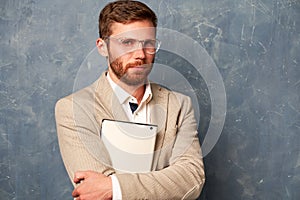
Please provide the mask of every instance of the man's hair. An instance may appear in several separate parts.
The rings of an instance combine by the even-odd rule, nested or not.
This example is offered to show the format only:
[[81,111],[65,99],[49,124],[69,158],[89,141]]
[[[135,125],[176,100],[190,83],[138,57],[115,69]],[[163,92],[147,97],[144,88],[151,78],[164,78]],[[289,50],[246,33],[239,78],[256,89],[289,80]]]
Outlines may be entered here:
[[158,26],[157,25],[157,18],[154,12],[146,5],[145,4],[138,1],[128,0],[118,0],[120,1],[115,1],[108,4],[104,7],[100,13],[99,18],[99,36],[100,38],[104,38],[110,36],[112,33],[111,28],[112,24],[116,22],[124,24],[132,23],[132,22],[144,20],[148,20],[152,22],[154,27]]

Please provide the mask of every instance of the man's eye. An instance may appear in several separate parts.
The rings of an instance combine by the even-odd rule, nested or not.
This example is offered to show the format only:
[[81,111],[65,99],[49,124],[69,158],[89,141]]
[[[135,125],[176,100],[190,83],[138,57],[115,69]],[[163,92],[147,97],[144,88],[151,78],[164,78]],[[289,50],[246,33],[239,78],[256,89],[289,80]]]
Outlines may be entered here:
[[135,44],[135,40],[133,39],[125,39],[121,41],[122,45],[127,46],[131,46]]
[[155,47],[156,43],[156,41],[154,40],[146,40],[144,44],[145,47],[147,48],[151,48]]

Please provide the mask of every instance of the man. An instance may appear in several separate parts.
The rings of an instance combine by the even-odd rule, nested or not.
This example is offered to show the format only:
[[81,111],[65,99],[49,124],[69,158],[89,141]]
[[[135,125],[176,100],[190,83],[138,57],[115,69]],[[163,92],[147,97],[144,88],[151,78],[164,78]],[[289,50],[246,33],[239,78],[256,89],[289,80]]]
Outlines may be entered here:
[[[161,42],[156,39],[157,19],[155,13],[143,3],[136,1],[122,1],[110,2],[101,12],[99,19],[99,32],[100,36],[96,43],[99,53],[107,58],[108,64],[108,70],[102,74],[100,78],[90,86],[79,91],[58,101],[56,108],[56,115],[57,131],[61,154],[68,174],[76,187],[71,195],[78,199],[196,199],[201,192],[204,182],[204,168],[201,156],[201,152],[197,134],[197,124],[195,120],[190,98],[168,90],[154,83],[150,83],[147,77],[151,70],[155,55]],[[154,124],[158,126],[152,166],[152,171],[147,173],[119,173],[112,167],[109,155],[100,137],[100,132],[103,119],[109,119]]]

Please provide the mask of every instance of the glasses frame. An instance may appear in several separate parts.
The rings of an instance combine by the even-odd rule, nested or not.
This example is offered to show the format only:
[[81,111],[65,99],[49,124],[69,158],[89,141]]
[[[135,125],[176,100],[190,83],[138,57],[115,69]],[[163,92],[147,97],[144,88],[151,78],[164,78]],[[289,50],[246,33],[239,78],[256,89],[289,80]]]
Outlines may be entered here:
[[[111,40],[111,39],[118,42],[118,45],[122,47],[124,49],[128,49],[128,52],[132,52],[138,49],[139,48],[139,44],[142,44],[142,49],[143,49],[145,53],[152,55],[156,53],[157,53],[160,48],[161,44],[161,41],[157,39],[151,39],[139,40],[137,39],[124,37],[120,38],[111,37],[107,37],[103,40]],[[149,52],[145,46],[145,42],[147,42],[148,41],[155,41],[156,47],[154,52]],[[130,40],[135,41],[136,44],[132,47],[131,47],[124,45],[124,41],[126,40]]]

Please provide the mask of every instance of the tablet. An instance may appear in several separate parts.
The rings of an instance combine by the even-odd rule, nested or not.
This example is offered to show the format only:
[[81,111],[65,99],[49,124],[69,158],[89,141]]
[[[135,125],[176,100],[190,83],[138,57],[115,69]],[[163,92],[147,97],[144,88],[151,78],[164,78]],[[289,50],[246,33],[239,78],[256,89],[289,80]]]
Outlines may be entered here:
[[101,132],[101,138],[110,156],[112,163],[114,169],[119,173],[126,172],[134,173],[147,172],[151,171],[153,157],[156,137],[157,129],[157,125],[137,123],[122,121],[105,119],[102,121]]

